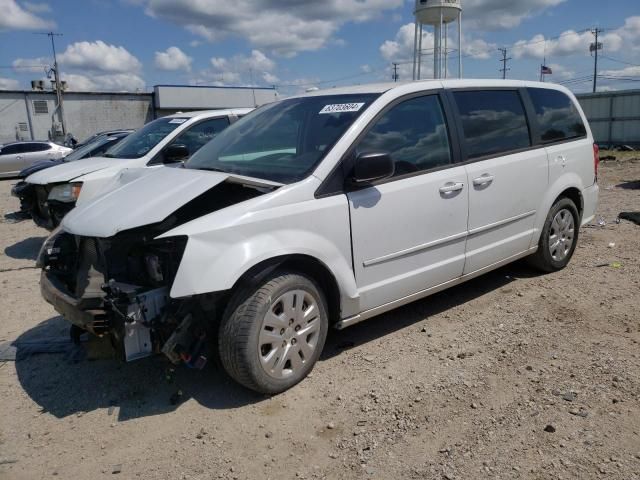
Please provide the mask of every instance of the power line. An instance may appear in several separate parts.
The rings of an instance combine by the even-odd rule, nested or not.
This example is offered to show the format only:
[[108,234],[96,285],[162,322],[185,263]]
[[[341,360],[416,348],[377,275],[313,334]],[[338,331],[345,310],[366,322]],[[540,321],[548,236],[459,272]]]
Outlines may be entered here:
[[603,55],[600,55],[601,57],[611,61],[632,66],[640,67],[640,64],[636,64],[618,59]]
[[48,65],[43,64],[39,65],[0,65],[0,69],[27,69],[42,68],[46,68],[50,66]]

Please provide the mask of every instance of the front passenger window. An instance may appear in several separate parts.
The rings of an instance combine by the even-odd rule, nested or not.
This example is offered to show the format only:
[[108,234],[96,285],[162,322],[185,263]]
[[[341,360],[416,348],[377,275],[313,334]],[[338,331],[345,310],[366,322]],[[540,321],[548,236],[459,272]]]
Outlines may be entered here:
[[385,152],[390,154],[395,166],[394,177],[428,170],[451,163],[450,146],[443,111],[438,96],[430,95],[407,100],[393,107],[382,116],[367,133],[357,146],[357,154],[368,152]]
[[229,126],[228,118],[224,117],[204,121],[195,125],[179,135],[172,143],[185,145],[188,148],[190,156],[197,152],[200,148],[213,139],[216,135]]

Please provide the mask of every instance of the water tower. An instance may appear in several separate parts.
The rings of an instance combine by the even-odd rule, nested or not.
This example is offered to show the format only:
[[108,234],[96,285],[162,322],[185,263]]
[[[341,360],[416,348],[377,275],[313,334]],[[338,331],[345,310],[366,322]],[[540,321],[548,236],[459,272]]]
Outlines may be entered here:
[[458,25],[458,77],[462,78],[462,57],[461,52],[462,32],[461,27],[462,11],[461,0],[415,0],[415,21],[414,54],[413,80],[421,79],[421,72],[423,52],[422,45],[423,29],[424,25],[434,26],[434,79],[446,78],[448,74],[448,25],[456,21]]

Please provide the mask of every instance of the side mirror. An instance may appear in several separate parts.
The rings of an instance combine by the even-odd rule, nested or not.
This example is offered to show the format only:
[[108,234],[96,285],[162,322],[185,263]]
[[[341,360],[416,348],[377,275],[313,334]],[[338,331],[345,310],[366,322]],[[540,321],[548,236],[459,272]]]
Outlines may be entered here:
[[352,179],[353,183],[357,185],[362,185],[393,176],[395,169],[393,161],[388,153],[384,152],[365,152],[358,155],[355,162]]
[[164,151],[164,163],[175,163],[183,161],[189,157],[189,150],[187,146],[183,144],[170,144]]

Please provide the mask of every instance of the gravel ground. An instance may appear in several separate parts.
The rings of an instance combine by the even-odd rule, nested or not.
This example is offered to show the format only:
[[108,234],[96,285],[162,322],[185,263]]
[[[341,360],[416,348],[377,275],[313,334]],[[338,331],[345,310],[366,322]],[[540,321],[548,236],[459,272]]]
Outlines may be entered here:
[[[640,161],[607,162],[601,166],[601,202],[598,215],[607,223],[583,228],[578,249],[568,269],[553,275],[539,275],[521,264],[511,265],[460,286],[330,336],[324,354],[310,378],[284,394],[269,398],[243,390],[212,364],[200,373],[182,368],[171,370],[161,356],[124,365],[104,356],[99,342],[90,342],[87,355],[66,343],[68,327],[40,297],[34,259],[46,233],[28,221],[15,224],[0,219],[0,353],[11,341],[19,341],[17,361],[0,361],[0,479],[64,478],[199,479],[331,478],[376,479],[640,479],[640,226],[615,220],[620,211],[640,210]],[[0,182],[0,214],[14,210],[18,202],[9,196],[11,180]],[[36,354],[43,341],[56,353]]]

